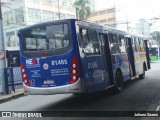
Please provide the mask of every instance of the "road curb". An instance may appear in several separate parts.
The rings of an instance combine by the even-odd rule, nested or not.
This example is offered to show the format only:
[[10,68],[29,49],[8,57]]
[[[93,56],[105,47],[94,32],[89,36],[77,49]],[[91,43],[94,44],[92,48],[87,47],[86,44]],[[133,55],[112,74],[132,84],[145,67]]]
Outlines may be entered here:
[[15,93],[10,95],[2,96],[2,98],[0,98],[0,104],[10,100],[13,99],[23,96],[24,96],[24,92],[20,92],[22,93]]

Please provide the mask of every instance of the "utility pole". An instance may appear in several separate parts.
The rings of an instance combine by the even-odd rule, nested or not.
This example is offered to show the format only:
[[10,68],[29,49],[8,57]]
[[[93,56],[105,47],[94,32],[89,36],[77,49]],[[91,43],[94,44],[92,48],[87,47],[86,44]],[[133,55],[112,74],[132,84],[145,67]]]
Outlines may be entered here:
[[117,13],[116,8],[114,3],[114,10],[113,14],[114,22],[114,28],[118,28],[116,26],[116,11]]
[[157,33],[155,33],[156,41],[157,45],[159,45],[158,42],[158,38]]
[[60,15],[60,11],[59,0],[58,1],[58,8],[59,20],[61,19]]
[[129,28],[128,23],[129,25],[128,20],[128,16],[126,16],[127,20],[127,30],[129,33]]
[[3,31],[2,16],[2,12],[1,7],[2,3],[1,0],[0,1],[0,93],[5,94],[6,94],[6,86],[5,82],[6,84],[5,79],[6,78],[5,75],[6,66],[5,55],[5,47],[4,42]]

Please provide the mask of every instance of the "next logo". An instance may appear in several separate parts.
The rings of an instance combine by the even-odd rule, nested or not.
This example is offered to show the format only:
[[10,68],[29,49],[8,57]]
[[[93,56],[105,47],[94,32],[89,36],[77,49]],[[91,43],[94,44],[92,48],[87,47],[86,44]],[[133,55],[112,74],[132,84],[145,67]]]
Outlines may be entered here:
[[40,64],[39,61],[41,59],[37,58],[32,58],[34,59],[26,59],[26,64],[32,65],[39,64]]

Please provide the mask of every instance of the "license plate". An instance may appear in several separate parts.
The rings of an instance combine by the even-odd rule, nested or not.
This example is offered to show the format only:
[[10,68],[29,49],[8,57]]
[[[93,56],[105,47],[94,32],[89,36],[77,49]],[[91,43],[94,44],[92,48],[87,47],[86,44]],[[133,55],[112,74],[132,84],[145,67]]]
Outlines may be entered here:
[[43,84],[54,84],[54,81],[52,80],[45,80],[44,79]]

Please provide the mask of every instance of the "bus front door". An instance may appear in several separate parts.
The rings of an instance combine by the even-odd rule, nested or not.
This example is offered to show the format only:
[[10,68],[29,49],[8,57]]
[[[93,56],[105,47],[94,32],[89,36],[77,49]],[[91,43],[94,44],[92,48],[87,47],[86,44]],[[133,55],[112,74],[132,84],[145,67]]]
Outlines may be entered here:
[[114,85],[113,71],[112,64],[111,53],[109,47],[110,49],[108,39],[108,35],[103,33],[99,33],[99,38],[101,42],[101,48],[102,54],[105,64],[105,73],[106,77],[105,78],[105,84],[106,88],[112,85]]
[[148,40],[144,40],[145,47],[146,49],[146,53],[147,63],[148,69],[151,69],[150,63],[149,52],[149,47],[148,49],[149,44]]
[[88,93],[99,91],[101,91],[105,89],[105,72],[103,56],[101,54],[100,48],[100,44],[99,44],[96,30],[88,29],[89,28],[80,27],[79,32],[79,50],[81,62],[81,66],[82,76],[84,80],[84,84],[85,92]]

